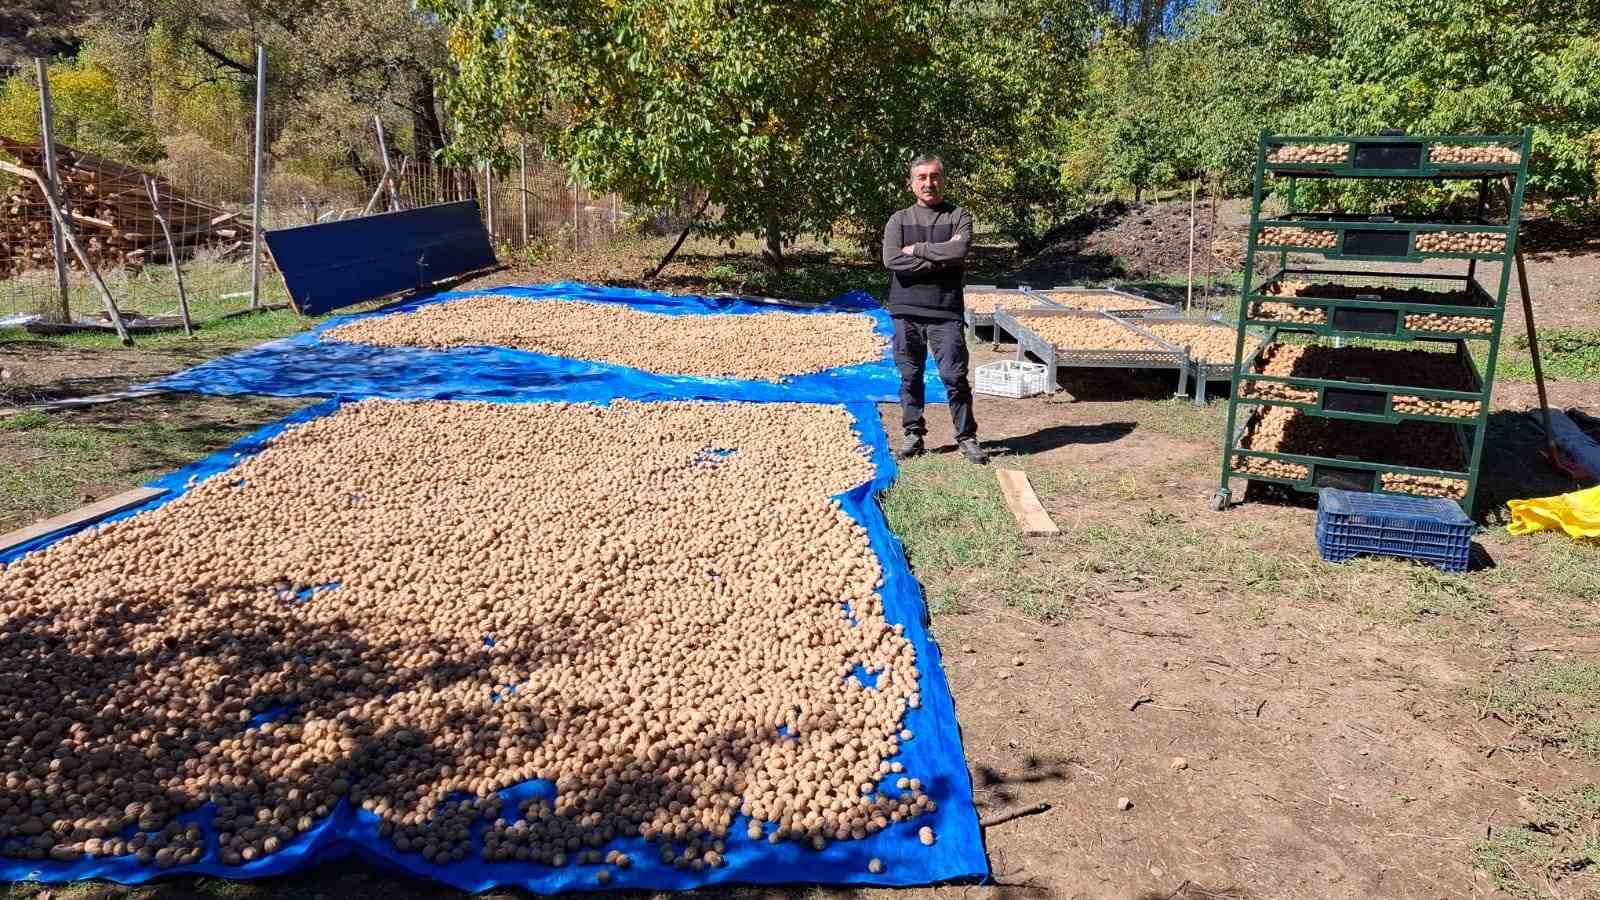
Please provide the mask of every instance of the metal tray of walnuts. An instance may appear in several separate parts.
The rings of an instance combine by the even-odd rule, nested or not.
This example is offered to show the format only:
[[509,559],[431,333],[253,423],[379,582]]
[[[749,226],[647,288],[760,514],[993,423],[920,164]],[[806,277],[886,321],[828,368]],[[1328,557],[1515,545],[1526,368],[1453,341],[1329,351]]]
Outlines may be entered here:
[[[1414,421],[1398,428],[1418,430],[1407,443],[1404,432],[1386,432],[1387,446],[1364,441],[1369,448],[1369,458],[1334,453],[1333,444],[1349,444],[1343,439],[1284,440],[1282,421],[1286,416],[1304,416],[1301,412],[1282,408],[1260,407],[1234,431],[1227,456],[1228,474],[1250,480],[1272,482],[1311,494],[1324,487],[1407,496],[1439,496],[1467,503],[1475,487],[1473,474],[1468,471],[1472,444],[1465,426]],[[1362,423],[1339,423],[1322,420],[1321,424],[1341,429],[1362,428]],[[1390,429],[1398,426],[1373,424],[1364,427]],[[1280,420],[1275,433],[1270,422],[1273,418]]]
[[[964,290],[966,301],[963,316],[968,327],[975,329],[979,327],[995,328],[994,313],[1000,306],[986,301],[990,297],[996,295],[1003,298],[1000,303],[1028,308],[1047,304],[1028,291],[1027,287],[1005,288],[992,285],[965,285]],[[997,328],[993,334],[993,340],[998,343],[1001,333]]]
[[1123,317],[1166,317],[1178,315],[1180,311],[1176,306],[1153,299],[1136,292],[1113,288],[1090,288],[1078,286],[1058,286],[1049,288],[1022,288],[1039,299],[1047,306],[1085,312],[1108,312]]
[[1288,136],[1266,138],[1262,160],[1265,170],[1280,176],[1335,178],[1476,178],[1518,174],[1526,164],[1531,144],[1531,130],[1521,134],[1499,135],[1462,135]]
[[1379,261],[1415,261],[1427,259],[1467,259],[1498,260],[1505,257],[1514,228],[1480,221],[1462,221],[1442,223],[1437,220],[1405,216],[1314,213],[1294,213],[1259,221],[1252,235],[1257,251],[1317,254],[1329,259]]
[[1407,420],[1434,421],[1456,424],[1481,424],[1487,405],[1482,378],[1464,342],[1456,341],[1453,353],[1375,346],[1337,346],[1326,343],[1295,344],[1278,342],[1277,333],[1271,333],[1265,346],[1251,357],[1235,387],[1240,403],[1293,407],[1310,415],[1354,421],[1396,423]]
[[1453,341],[1459,339],[1494,340],[1496,330],[1495,299],[1474,275],[1424,275],[1332,269],[1284,268],[1249,291],[1245,312],[1247,324],[1320,335],[1351,334],[1406,341]]

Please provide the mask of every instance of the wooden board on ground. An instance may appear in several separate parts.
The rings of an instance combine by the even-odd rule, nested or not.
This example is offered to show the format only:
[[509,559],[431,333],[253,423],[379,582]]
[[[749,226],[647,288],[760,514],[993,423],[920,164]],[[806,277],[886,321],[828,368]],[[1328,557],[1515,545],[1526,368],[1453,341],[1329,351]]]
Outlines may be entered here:
[[1039,502],[1024,471],[998,468],[996,474],[1004,500],[1025,535],[1036,536],[1059,534],[1059,529]]
[[165,488],[139,487],[88,505],[67,513],[47,519],[0,536],[0,552],[6,551],[57,530],[98,520],[167,493]]

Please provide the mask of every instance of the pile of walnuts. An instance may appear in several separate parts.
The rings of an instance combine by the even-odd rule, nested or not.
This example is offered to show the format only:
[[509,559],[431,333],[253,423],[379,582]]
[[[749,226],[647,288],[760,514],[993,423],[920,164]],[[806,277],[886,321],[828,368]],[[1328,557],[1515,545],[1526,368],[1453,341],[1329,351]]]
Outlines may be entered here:
[[364,318],[325,331],[322,340],[392,347],[417,347],[437,350],[479,346],[499,346],[578,359],[616,364],[662,374],[773,380],[883,359],[886,345],[869,316],[845,313],[810,314],[779,312],[739,315],[664,315],[638,311],[625,305],[484,295],[429,305],[415,311]]
[[[873,474],[845,409],[794,404],[616,403],[609,405],[367,401],[289,429],[264,449],[155,510],[77,534],[0,569],[0,616],[6,631],[0,675],[0,854],[34,860],[132,854],[160,866],[195,862],[205,850],[198,828],[174,821],[180,813],[214,803],[219,859],[233,865],[275,854],[346,800],[376,814],[394,846],[441,864],[467,857],[598,866],[599,883],[633,862],[605,845],[618,836],[643,836],[684,869],[721,865],[733,840],[795,841],[810,847],[867,836],[935,809],[935,803],[894,757],[913,736],[903,718],[921,703],[915,646],[883,616],[880,566],[865,531],[832,498]],[[534,778],[554,783],[555,797],[504,808],[496,792]],[[470,834],[480,820],[488,831],[476,850]]]
[[1470,232],[1429,231],[1416,234],[1415,248],[1418,252],[1439,253],[1452,253],[1497,254],[1505,251],[1507,237],[1503,234],[1488,232]]
[[1267,154],[1267,162],[1276,164],[1295,163],[1318,164],[1326,165],[1343,163],[1349,157],[1349,145],[1345,143],[1324,143],[1322,144],[1283,144],[1270,147]]
[[1259,236],[1259,244],[1269,247],[1292,247],[1310,249],[1331,249],[1337,247],[1339,242],[1339,234],[1336,230],[1293,227],[1268,227],[1262,229]]
[[1521,160],[1520,148],[1513,146],[1490,144],[1463,144],[1459,145],[1437,144],[1429,147],[1429,160],[1436,163],[1477,164],[1499,164],[1518,165]]
[[1037,292],[1040,296],[1061,307],[1084,311],[1094,311],[1103,309],[1114,312],[1143,312],[1166,309],[1163,304],[1138,297],[1120,294],[1108,295],[1100,293],[1062,289]]

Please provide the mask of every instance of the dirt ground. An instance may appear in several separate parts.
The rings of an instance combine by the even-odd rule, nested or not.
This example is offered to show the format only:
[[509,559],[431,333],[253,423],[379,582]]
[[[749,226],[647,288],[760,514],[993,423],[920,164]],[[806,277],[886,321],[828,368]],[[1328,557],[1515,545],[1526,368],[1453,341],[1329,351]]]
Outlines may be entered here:
[[[1363,607],[1415,577],[1398,566],[1380,565],[1351,585],[1315,559],[1314,508],[1257,498],[1219,514],[1206,509],[1218,462],[1212,445],[1129,422],[1126,400],[1008,401],[980,397],[978,414],[985,443],[998,450],[995,466],[1017,465],[1045,485],[1060,485],[1064,473],[1096,473],[1071,490],[1041,490],[1041,501],[1070,537],[1022,539],[1030,568],[1092,568],[1075,533],[1123,526],[1134,517],[1189,532],[1183,552],[1197,556],[1243,545],[1283,558],[1307,581],[1331,580],[1298,603],[1274,587],[1266,601],[1205,565],[1177,566],[1140,580],[1107,568],[1083,596],[1065,598],[1072,614],[1045,625],[993,601],[961,601],[934,621],[954,689],[983,815],[1049,802],[1053,810],[991,829],[986,837],[1002,895],[1050,897],[1463,897],[1490,893],[1494,885],[1472,865],[1472,846],[1504,823],[1520,822],[1536,793],[1595,780],[1596,764],[1520,745],[1511,727],[1466,703],[1464,692],[1503,669],[1529,665],[1551,654],[1589,658],[1600,646],[1593,624],[1574,632],[1567,605],[1542,599],[1518,578],[1541,564],[1536,550],[1496,529],[1482,534],[1479,546],[1507,583],[1485,592],[1494,611],[1446,637],[1427,634],[1425,619],[1399,624]],[[1518,459],[1493,468],[1497,496],[1570,488],[1523,455],[1538,438],[1530,428],[1512,443]],[[970,576],[959,570],[918,573],[931,597],[942,593],[940,579]],[[947,444],[950,426],[934,411],[930,445]],[[1170,389],[1162,379],[1139,379],[1148,403]]]

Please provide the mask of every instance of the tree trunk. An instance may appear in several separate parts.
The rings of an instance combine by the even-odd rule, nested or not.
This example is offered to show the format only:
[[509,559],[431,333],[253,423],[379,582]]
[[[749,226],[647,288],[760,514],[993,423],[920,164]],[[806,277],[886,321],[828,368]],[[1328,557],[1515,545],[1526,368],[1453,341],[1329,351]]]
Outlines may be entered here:
[[771,274],[776,278],[781,279],[784,273],[784,262],[782,254],[781,237],[777,220],[775,216],[769,218],[766,225],[762,253],[763,262]]
[[418,76],[412,95],[413,125],[412,168],[421,193],[434,195],[421,202],[429,203],[443,200],[448,190],[442,183],[433,190],[428,190],[435,178],[447,178],[445,169],[436,166],[436,154],[446,146],[446,139],[437,111],[433,78],[431,72],[424,70]]
[[657,277],[672,260],[685,241],[698,217],[704,213],[710,202],[709,190],[706,196],[696,211],[689,217],[674,244],[654,268],[644,273],[644,280],[649,281]]
[[1135,193],[1133,199],[1135,203],[1141,202],[1142,196],[1142,187],[1138,185],[1135,185]]

